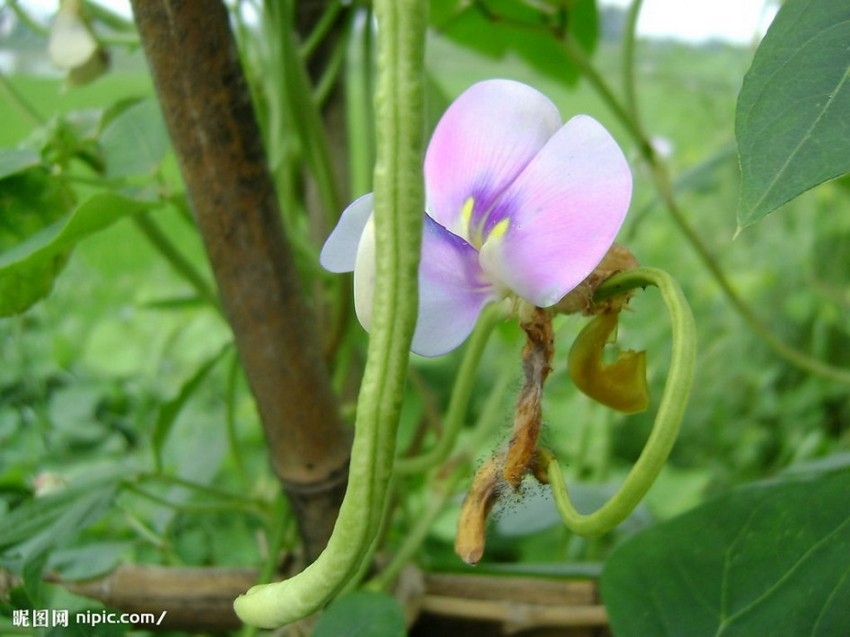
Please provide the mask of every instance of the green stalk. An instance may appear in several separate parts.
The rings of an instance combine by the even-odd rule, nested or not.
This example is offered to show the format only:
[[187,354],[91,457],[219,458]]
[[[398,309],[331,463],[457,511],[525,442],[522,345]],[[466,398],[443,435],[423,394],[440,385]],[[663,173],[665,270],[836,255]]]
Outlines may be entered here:
[[149,215],[145,211],[132,216],[134,223],[150,243],[177,273],[189,283],[201,299],[215,309],[220,315],[223,311],[217,295],[213,292],[212,288],[196,268],[177,248]]
[[422,179],[424,112],[423,69],[427,3],[422,0],[375,0],[374,6],[379,25],[379,74],[376,108],[378,116],[377,162],[375,169],[375,205],[376,265],[373,322],[367,360],[359,398],[348,487],[333,534],[324,552],[300,574],[282,582],[255,586],[234,602],[237,615],[246,623],[269,628],[285,625],[318,611],[357,575],[381,524],[395,453],[395,442],[411,341],[416,320],[418,269],[424,190]]
[[643,0],[633,0],[627,14],[623,39],[623,89],[625,97],[625,110],[631,114],[631,118],[636,122],[637,128],[641,129],[636,88],[634,78],[636,39],[637,24]]
[[324,212],[329,221],[335,220],[342,207],[342,197],[332,171],[329,147],[318,104],[314,97],[313,89],[297,45],[293,26],[289,21],[292,11],[280,9],[283,21],[279,32],[281,62],[283,73],[285,100],[281,107],[289,110],[288,119],[292,122],[293,128],[292,132],[299,136],[301,142],[300,146],[315,181]]
[[371,23],[372,12],[365,8],[360,8],[353,14],[349,30],[345,74],[346,122],[351,191],[354,195],[359,196],[372,190],[372,169],[375,153],[374,142],[373,89],[373,31]]
[[301,45],[298,53],[305,62],[311,57],[316,50],[322,43],[332,28],[343,7],[341,0],[331,0],[325,8],[321,16],[308,36]]
[[45,122],[45,118],[39,114],[33,106],[17,90],[3,73],[0,73],[0,95],[4,96],[4,101],[9,103],[34,126],[42,126]]

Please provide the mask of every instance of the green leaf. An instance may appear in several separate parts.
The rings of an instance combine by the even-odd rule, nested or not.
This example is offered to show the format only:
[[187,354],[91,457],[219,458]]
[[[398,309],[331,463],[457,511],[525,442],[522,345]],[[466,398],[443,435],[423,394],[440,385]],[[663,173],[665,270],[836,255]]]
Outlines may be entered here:
[[757,51],[750,69],[745,77],[737,103],[736,126],[742,180],[738,209],[738,227],[750,225],[800,194],[825,181],[850,172],[850,46],[850,4],[844,0],[788,0],[781,8]]
[[132,552],[133,546],[132,542],[126,541],[105,541],[101,540],[96,543],[78,547],[56,550],[51,555],[48,565],[50,571],[57,574],[64,581],[77,581],[90,579],[107,574],[119,565],[122,559]]
[[35,150],[27,148],[4,148],[0,150],[0,179],[4,179],[8,177],[28,169],[36,167],[40,164],[40,156]]
[[170,140],[163,120],[158,102],[153,99],[146,99],[127,107],[108,123],[100,137],[100,143],[106,167],[106,174],[110,177],[125,177],[137,175],[148,175],[154,173],[170,148]]
[[161,404],[152,436],[152,444],[156,462],[158,467],[162,467],[162,452],[168,435],[186,403],[202,384],[207,375],[231,348],[231,344],[227,343],[216,353],[197,369],[193,375],[184,383],[175,397]]
[[7,157],[6,168],[11,172],[0,183],[0,250],[8,250],[68,213],[72,208],[75,202],[73,193],[63,181],[50,175],[46,169],[38,167],[23,170],[24,157]]
[[688,513],[633,536],[611,555],[602,574],[601,592],[609,613],[612,630],[619,637],[687,635],[691,637],[714,636],[829,637],[845,633],[850,625],[850,510],[847,506],[847,494],[850,490],[850,472],[822,474],[816,478],[766,482],[737,489]]
[[405,637],[405,621],[403,609],[397,600],[384,593],[365,591],[358,591],[339,598],[329,605],[327,609],[321,616],[314,629],[313,637]]
[[0,549],[5,549],[45,537],[50,545],[57,542],[79,529],[89,525],[99,518],[114,498],[117,488],[114,477],[72,486],[50,494],[32,498],[9,512],[0,518]]
[[49,553],[57,546],[68,540],[78,531],[88,527],[102,517],[114,500],[118,486],[113,478],[77,485],[55,493],[30,499],[0,518],[0,567],[22,575],[24,591],[34,603],[40,603],[42,575]]
[[598,14],[595,0],[551,0],[544,4],[536,2],[518,2],[514,0],[479,0],[475,2],[464,0],[432,0],[429,6],[431,21],[438,31],[462,45],[492,58],[501,58],[511,53],[516,54],[535,69],[557,80],[574,84],[580,76],[559,40],[568,34],[588,53],[592,52],[598,39]]
[[[0,316],[7,316],[22,312],[49,293],[55,278],[63,268],[69,253],[75,244],[88,236],[105,228],[124,216],[135,213],[147,207],[145,203],[123,197],[114,193],[104,192],[93,196],[81,204],[69,214],[31,234],[0,255]],[[65,211],[67,203],[59,193],[49,200],[31,201],[17,191],[9,201],[3,201],[0,210],[0,220],[6,221],[8,209],[26,205],[36,212],[44,210],[46,215],[55,206]]]
[[[13,173],[0,183],[0,251],[12,250],[68,213],[75,203],[73,194],[63,181],[52,176],[44,169],[39,167],[18,171],[26,158],[8,158],[6,168]],[[53,278],[64,266],[66,254],[56,253],[53,259],[33,263],[26,272],[21,272],[16,276],[4,276],[0,270],[0,317],[23,311],[38,299],[49,293]]]

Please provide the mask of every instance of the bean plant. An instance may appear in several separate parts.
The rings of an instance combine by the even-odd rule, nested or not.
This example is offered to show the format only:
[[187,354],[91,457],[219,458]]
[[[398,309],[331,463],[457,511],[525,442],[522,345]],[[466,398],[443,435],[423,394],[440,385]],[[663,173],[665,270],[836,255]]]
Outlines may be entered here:
[[[848,486],[847,262],[850,105],[850,9],[841,0],[785,0],[763,39],[748,49],[647,43],[636,37],[643,0],[618,13],[592,0],[237,0],[229,3],[132,0],[131,19],[89,0],[63,0],[45,25],[22,2],[6,0],[1,13],[47,57],[62,80],[0,75],[7,126],[0,151],[0,325],[0,626],[14,634],[115,634],[146,629],[145,612],[169,629],[240,633],[422,635],[424,615],[404,590],[437,574],[589,580],[605,608],[601,621],[616,635],[839,635],[850,629]],[[704,100],[686,92],[692,79],[706,82]],[[688,81],[667,89],[669,68]]]

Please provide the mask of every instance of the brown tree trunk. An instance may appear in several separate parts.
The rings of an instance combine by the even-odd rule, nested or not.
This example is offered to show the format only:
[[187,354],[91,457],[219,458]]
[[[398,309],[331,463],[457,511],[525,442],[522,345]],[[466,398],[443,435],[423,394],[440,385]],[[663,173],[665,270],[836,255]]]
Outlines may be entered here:
[[183,0],[132,0],[133,10],[169,132],[173,142],[196,221],[210,260],[222,301],[264,429],[272,465],[295,510],[309,560],[322,550],[332,529],[344,490],[351,434],[339,418],[336,401],[331,390],[314,317],[303,295],[290,247],[283,232],[277,201],[225,6],[219,1]]

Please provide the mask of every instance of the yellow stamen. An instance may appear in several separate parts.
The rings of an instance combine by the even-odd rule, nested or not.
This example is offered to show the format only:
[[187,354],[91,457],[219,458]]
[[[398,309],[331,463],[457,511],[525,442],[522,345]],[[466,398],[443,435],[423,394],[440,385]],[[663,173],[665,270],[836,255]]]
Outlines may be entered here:
[[507,218],[498,222],[493,228],[489,234],[487,238],[500,239],[506,232],[508,228],[509,224],[509,220]]
[[474,207],[474,198],[470,197],[464,202],[461,212],[462,227],[468,231],[471,237],[471,224],[472,214]]

